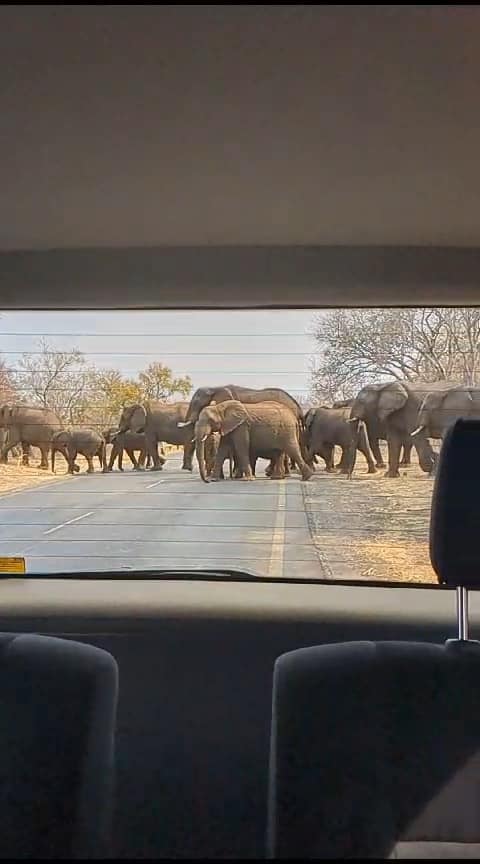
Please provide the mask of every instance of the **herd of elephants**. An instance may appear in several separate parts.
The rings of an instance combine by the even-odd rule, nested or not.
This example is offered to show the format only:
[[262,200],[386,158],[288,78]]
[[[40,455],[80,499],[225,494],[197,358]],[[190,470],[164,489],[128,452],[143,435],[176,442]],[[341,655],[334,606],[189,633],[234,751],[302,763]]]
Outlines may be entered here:
[[[135,470],[162,470],[165,460],[164,443],[183,447],[183,470],[192,471],[195,453],[201,477],[205,482],[224,479],[224,464],[228,461],[231,479],[254,479],[257,459],[271,460],[265,474],[271,478],[282,479],[293,470],[298,470],[303,480],[310,479],[321,456],[328,471],[352,475],[358,450],[365,456],[369,474],[386,467],[388,477],[399,477],[399,465],[409,465],[412,446],[416,451],[421,469],[431,475],[437,458],[430,439],[442,439],[448,426],[458,418],[480,419],[480,388],[444,382],[422,383],[393,382],[366,385],[354,398],[328,406],[320,405],[305,412],[289,393],[279,388],[254,389],[232,385],[197,389],[189,402],[154,402],[124,406],[117,427],[101,431],[77,427],[66,428],[52,409],[10,402],[0,405],[0,429],[1,461],[7,461],[10,453],[22,448],[23,464],[28,465],[32,446],[41,451],[41,468],[48,469],[48,455],[54,472],[57,451],[65,457],[71,475],[80,470],[75,460],[79,453],[87,460],[89,473],[94,471],[93,457],[98,457],[102,471],[111,471],[116,460],[121,471],[124,450],[128,455]],[[384,464],[380,444],[383,439],[388,444],[388,467]],[[334,465],[335,446],[341,449],[340,462]],[[107,444],[113,445],[107,460]]]

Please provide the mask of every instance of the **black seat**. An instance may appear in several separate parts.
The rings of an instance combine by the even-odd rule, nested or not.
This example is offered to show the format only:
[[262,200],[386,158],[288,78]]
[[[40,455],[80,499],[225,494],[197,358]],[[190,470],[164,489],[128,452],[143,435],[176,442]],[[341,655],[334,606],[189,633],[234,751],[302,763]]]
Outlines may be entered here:
[[[382,858],[480,858],[480,644],[471,641],[463,628],[459,638],[443,645],[391,642],[326,645],[292,652],[277,659],[274,674],[270,783],[268,857],[339,858],[375,857]],[[480,424],[459,423],[447,434],[439,462],[432,503],[431,558],[440,582],[459,587],[461,626],[466,627],[465,586],[476,587],[480,574],[480,554],[476,551],[475,520],[480,508],[476,490],[480,475]]]
[[115,722],[117,695],[117,664],[106,651],[68,640],[31,635],[1,634],[0,639],[0,858],[92,858],[109,856]]

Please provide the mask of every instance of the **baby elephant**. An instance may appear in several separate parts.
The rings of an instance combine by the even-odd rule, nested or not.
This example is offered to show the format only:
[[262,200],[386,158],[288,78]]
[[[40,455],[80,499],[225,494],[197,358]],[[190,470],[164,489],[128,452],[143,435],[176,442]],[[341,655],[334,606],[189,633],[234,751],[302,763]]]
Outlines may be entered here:
[[107,471],[106,460],[106,447],[104,438],[94,430],[80,428],[60,431],[53,436],[51,446],[51,469],[55,474],[55,456],[57,451],[61,452],[68,464],[68,473],[74,474],[78,472],[79,468],[74,462],[79,453],[85,457],[88,463],[87,473],[94,473],[93,457],[97,455],[103,472]]

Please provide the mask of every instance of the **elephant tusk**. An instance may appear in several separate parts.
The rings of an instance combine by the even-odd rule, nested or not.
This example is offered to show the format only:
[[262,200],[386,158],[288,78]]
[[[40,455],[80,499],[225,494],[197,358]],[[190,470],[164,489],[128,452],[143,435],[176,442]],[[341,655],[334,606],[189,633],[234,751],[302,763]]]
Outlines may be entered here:
[[417,435],[425,429],[425,426],[423,425],[419,425],[411,434],[410,432],[411,437],[413,437]]
[[347,419],[347,422],[350,423],[358,422],[359,418],[355,417],[351,417]]
[[186,421],[182,422],[177,422],[177,427],[179,428],[183,428],[190,425],[193,425],[193,421]]
[[208,436],[208,434],[206,434],[202,437],[201,441],[204,442],[207,440]]

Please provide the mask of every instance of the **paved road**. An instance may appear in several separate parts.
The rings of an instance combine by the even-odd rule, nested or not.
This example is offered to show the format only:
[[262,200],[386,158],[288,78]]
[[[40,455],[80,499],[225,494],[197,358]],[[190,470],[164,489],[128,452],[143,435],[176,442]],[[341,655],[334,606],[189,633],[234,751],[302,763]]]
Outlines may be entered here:
[[317,577],[323,575],[311,540],[304,508],[301,482],[295,476],[283,482],[263,479],[263,466],[259,463],[259,478],[252,483],[227,481],[217,484],[203,484],[195,470],[193,475],[180,471],[180,457],[173,456],[162,473],[141,472],[81,475],[0,498],[0,555],[25,556],[29,572],[50,572],[194,566],[243,568],[257,574],[278,577]]

